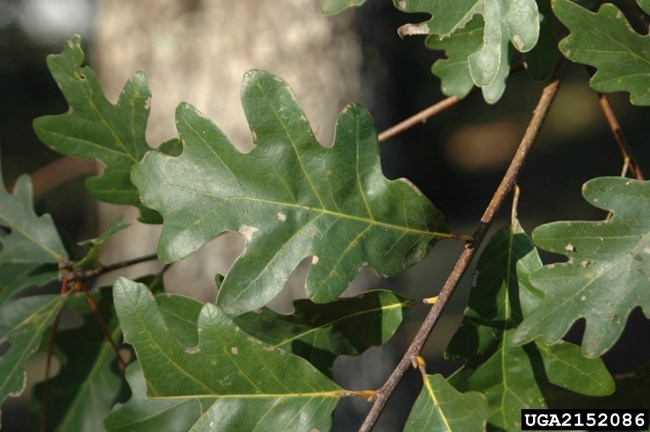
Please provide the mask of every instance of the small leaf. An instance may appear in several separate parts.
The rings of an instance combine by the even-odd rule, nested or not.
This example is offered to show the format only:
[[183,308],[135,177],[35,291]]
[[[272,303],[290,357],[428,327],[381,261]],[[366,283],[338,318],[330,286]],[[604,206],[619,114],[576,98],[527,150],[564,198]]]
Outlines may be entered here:
[[180,157],[171,157],[152,150],[134,170],[133,179],[147,205],[161,212],[165,221],[158,251],[160,257],[165,263],[181,259],[224,231],[238,232],[245,238],[246,248],[227,274],[219,292],[218,303],[229,314],[240,314],[263,306],[281,291],[290,275],[303,258],[312,256],[306,286],[309,297],[319,303],[331,301],[340,294],[363,266],[369,266],[382,276],[397,274],[424,257],[432,244],[441,238],[450,238],[439,211],[409,182],[401,180],[388,181],[381,172],[376,131],[367,110],[352,104],[338,117],[333,147],[325,148],[316,141],[302,110],[285,82],[265,72],[250,70],[243,80],[242,101],[257,147],[247,154],[238,152],[216,126],[190,106],[182,103],[177,110],[177,125],[185,147]]
[[480,48],[483,41],[483,21],[480,15],[476,15],[468,24],[455,32],[453,37],[446,37],[433,34],[426,38],[425,45],[431,49],[444,50],[448,59],[437,60],[432,67],[432,73],[441,79],[441,89],[445,95],[463,98],[470,92],[474,85],[469,69],[468,56]]
[[552,383],[578,392],[594,395],[606,395],[614,390],[613,380],[600,359],[591,360],[583,357],[578,346],[567,343],[551,346],[529,344],[522,347],[512,345],[511,341],[515,328],[521,321],[540,301],[538,292],[529,285],[530,273],[542,267],[540,259],[530,240],[518,224],[514,227],[496,232],[482,253],[477,264],[475,284],[471,289],[463,322],[449,344],[447,355],[452,358],[467,357],[467,363],[449,378],[449,382],[461,391],[479,391],[486,396],[489,407],[489,426],[497,430],[515,430],[521,427],[520,409],[525,408],[544,408],[548,406],[541,386]]
[[596,14],[569,0],[552,0],[553,10],[562,23],[571,31],[570,35],[561,41],[559,46],[563,55],[572,61],[593,66],[598,69],[589,82],[594,90],[606,93],[622,91],[629,92],[631,103],[635,105],[650,105],[650,35],[640,35],[632,29],[621,11],[615,6],[608,3],[601,6]]
[[[98,323],[94,314],[89,307],[84,293],[80,293],[68,298],[68,303],[82,303],[86,305],[83,326],[58,333],[56,339],[61,367],[61,372],[48,383],[48,408],[47,413],[48,431],[64,431],[104,432],[102,421],[116,402],[122,388],[122,379],[116,365],[116,354]],[[93,296],[100,312],[114,341],[119,342],[122,335],[116,319],[108,320],[112,304],[112,297],[108,288],[93,292]],[[43,386],[39,385],[36,389],[37,400],[41,401]]]
[[236,317],[233,321],[243,330],[264,342],[283,349],[304,358],[326,375],[331,376],[334,360],[341,355],[359,355],[372,346],[381,345],[390,339],[401,324],[404,313],[412,304],[411,300],[389,291],[370,291],[353,298],[343,298],[329,304],[316,304],[308,300],[298,300],[294,302],[295,313],[288,315],[283,315],[266,308],[247,313]]
[[159,215],[141,206],[138,193],[129,178],[131,167],[143,158],[144,153],[150,149],[145,140],[145,130],[150,108],[151,95],[143,73],[136,73],[126,84],[115,105],[107,101],[96,74],[84,64],[84,55],[80,46],[80,37],[76,36],[66,42],[62,54],[48,56],[47,62],[51,73],[70,106],[66,114],[39,117],[33,121],[34,130],[41,141],[59,153],[90,160],[99,160],[105,167],[103,175],[86,180],[86,187],[97,199],[112,203],[139,206],[142,222],[159,223]]
[[228,431],[233,430],[306,430],[313,428],[326,431],[330,425],[332,412],[343,390],[301,358],[260,342],[240,330],[218,306],[207,304],[202,307],[197,322],[198,345],[194,346],[182,346],[169,330],[153,297],[146,286],[120,278],[114,285],[115,306],[126,340],[133,345],[146,381],[148,397],[181,400],[201,399],[206,405],[193,424],[196,430]]
[[126,379],[130,385],[132,396],[130,400],[110,413],[103,423],[108,432],[147,432],[174,431],[191,431],[194,423],[201,415],[201,406],[198,399],[148,399],[146,395],[146,382],[139,365],[136,361],[129,365],[125,371]]
[[40,345],[42,336],[53,322],[65,301],[65,297],[58,295],[46,295],[42,296],[35,296],[9,301],[0,306],[0,343],[9,342],[9,348],[0,358],[0,406],[8,396],[18,397],[25,390],[26,374],[23,364],[27,359]]
[[530,275],[533,285],[545,294],[544,300],[523,322],[516,332],[514,341],[519,344],[535,339],[549,343],[554,343],[561,339],[575,321],[583,317],[586,322],[582,345],[585,356],[592,358],[602,355],[616,342],[624,328],[628,315],[634,307],[640,306],[647,317],[650,317],[650,221],[647,216],[650,211],[650,183],[617,177],[604,177],[591,180],[583,186],[583,197],[597,208],[613,211],[613,217],[602,221],[555,222],[538,227],[533,233],[533,239],[540,248],[569,257],[567,262],[548,265]]
[[74,264],[79,267],[96,268],[100,265],[98,258],[99,253],[105,242],[112,236],[118,232],[127,228],[130,224],[123,223],[123,215],[120,215],[119,217],[112,221],[110,225],[96,238],[80,242],[79,245],[89,245],[90,249],[84,258],[83,258]]
[[[436,35],[441,40],[450,39],[447,45],[454,49],[448,55],[457,70],[462,70],[461,76],[465,78],[468,73],[474,84],[481,88],[486,102],[494,103],[499,100],[505,89],[505,82],[510,70],[509,47],[510,43],[520,52],[524,53],[530,51],[537,44],[540,27],[540,17],[535,0],[498,0],[492,1],[466,0],[393,0],[396,7],[404,12],[423,12],[431,15],[431,19],[422,23],[404,25],[398,31],[399,35],[422,34]],[[451,74],[443,74],[441,78],[458,82]],[[470,22],[474,22],[470,30],[457,33]],[[477,48],[477,37],[472,34],[482,28]],[[443,88],[455,87],[459,84],[443,83]],[[482,15],[483,25],[476,19],[472,20],[475,15]],[[467,63],[462,59],[465,54]],[[458,36],[457,42],[452,40]]]
[[465,431],[469,432],[476,431],[484,432],[488,411],[485,399],[481,394],[476,392],[460,393],[453,388],[440,374],[435,375],[427,375],[422,389],[412,409],[404,429],[405,432],[435,431]]
[[13,193],[7,191],[2,178],[2,172],[0,169],[0,268],[5,268],[7,263],[16,264],[38,264],[55,263],[67,260],[67,254],[50,214],[37,216],[33,207],[31,182],[28,175],[21,175],[16,182]]
[[360,6],[366,2],[366,0],[322,0],[321,7],[321,13],[328,15],[333,15],[351,7],[356,7]]

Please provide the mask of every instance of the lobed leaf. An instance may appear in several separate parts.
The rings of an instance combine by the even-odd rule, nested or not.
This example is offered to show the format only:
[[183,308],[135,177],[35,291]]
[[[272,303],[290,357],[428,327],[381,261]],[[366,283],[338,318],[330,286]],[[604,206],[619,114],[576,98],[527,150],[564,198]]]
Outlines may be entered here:
[[9,343],[9,348],[0,358],[0,406],[8,396],[18,397],[25,390],[26,380],[26,373],[24,367],[24,363],[30,355],[38,349],[43,335],[53,322],[65,301],[65,297],[58,295],[43,295],[23,298],[6,302],[0,306],[0,344]]
[[125,373],[126,379],[130,387],[132,395],[129,401],[112,411],[104,420],[104,426],[108,432],[158,432],[163,430],[176,431],[191,431],[194,423],[201,415],[201,402],[197,399],[148,399],[146,393],[146,384],[144,376],[138,363],[134,362],[126,368]]
[[294,301],[295,312],[287,316],[265,308],[237,316],[233,321],[243,330],[266,343],[285,350],[304,358],[326,375],[331,376],[334,360],[341,355],[357,356],[372,346],[385,344],[397,330],[407,309],[412,305],[412,301],[391,291],[378,291],[366,292],[356,297],[343,298],[331,303],[317,304],[305,299]]
[[496,232],[482,253],[477,264],[475,282],[470,291],[467,308],[463,322],[449,344],[447,356],[454,358],[467,357],[467,363],[449,378],[449,382],[461,391],[479,391],[486,396],[489,409],[489,426],[497,430],[515,430],[521,427],[520,409],[525,408],[546,408],[548,404],[542,388],[550,383],[585,394],[602,396],[614,391],[613,380],[600,359],[587,359],[583,357],[578,346],[567,343],[551,346],[529,344],[522,346],[511,345],[516,326],[540,303],[539,293],[529,284],[530,274],[543,266],[532,243],[517,223],[514,227]]
[[343,390],[303,359],[258,341],[240,330],[218,306],[206,303],[200,311],[197,324],[198,344],[194,346],[185,346],[179,343],[174,334],[169,330],[153,297],[146,286],[120,278],[114,285],[115,308],[126,339],[134,348],[145,378],[148,397],[180,401],[200,400],[203,407],[191,430],[290,430],[329,429],[331,414]]
[[412,409],[404,429],[405,432],[435,431],[465,431],[469,432],[476,431],[484,431],[488,413],[487,404],[482,394],[476,392],[460,393],[453,388],[440,374],[435,375],[427,375],[422,389]]
[[329,302],[339,295],[363,266],[369,266],[382,276],[397,274],[424,257],[431,245],[441,238],[452,238],[443,222],[441,213],[411,184],[404,180],[388,181],[381,172],[376,131],[367,110],[352,104],[338,117],[333,147],[325,148],[316,141],[302,110],[285,82],[265,72],[251,71],[245,75],[242,91],[242,102],[257,146],[248,155],[237,151],[218,128],[189,105],[181,104],[177,110],[177,126],[185,148],[178,158],[151,151],[134,169],[132,178],[141,193],[143,202],[163,214],[164,224],[158,251],[161,260],[169,262],[181,259],[224,231],[240,232],[247,247],[231,268],[221,286],[217,303],[229,314],[240,314],[263,306],[278,293],[302,258],[312,257],[306,284],[308,296],[317,303]]
[[[505,82],[510,70],[509,45],[511,44],[520,52],[524,53],[530,51],[537,44],[540,27],[540,18],[536,0],[497,0],[488,2],[477,0],[393,0],[396,7],[405,12],[423,12],[432,15],[429,20],[421,23],[402,26],[398,31],[401,35],[422,34],[436,35],[439,41],[450,39],[446,45],[454,48],[447,54],[451,61],[446,65],[442,65],[437,68],[443,83],[443,87],[451,91],[457,86],[458,78],[449,73],[445,73],[444,69],[452,63],[464,78],[470,76],[474,84],[481,88],[486,102],[494,103],[499,100],[505,89]],[[472,29],[455,34],[472,21]],[[483,18],[482,24],[472,17],[480,14]],[[480,40],[474,33],[481,32]],[[461,97],[460,93],[448,93]],[[468,87],[466,82],[461,88]],[[444,83],[449,79],[453,83]]]
[[68,113],[40,117],[34,120],[33,127],[39,139],[53,150],[66,155],[92,160],[98,160],[104,165],[104,174],[86,180],[86,187],[97,199],[111,203],[133,205],[140,209],[142,222],[159,222],[159,215],[140,205],[139,194],[129,178],[131,168],[150,149],[145,140],[145,130],[150,108],[151,95],[143,73],[138,73],[129,79],[115,104],[110,103],[106,98],[96,75],[89,67],[84,65],[84,55],[80,46],[80,37],[76,36],[66,42],[61,54],[47,56],[47,61],[50,71],[70,106]]
[[617,177],[604,177],[590,180],[583,187],[583,197],[593,205],[612,212],[612,217],[602,221],[555,222],[538,227],[533,233],[533,239],[540,248],[569,257],[567,262],[548,265],[531,275],[532,284],[545,294],[544,300],[522,323],[515,333],[515,342],[520,344],[535,339],[554,344],[565,334],[576,320],[584,318],[586,322],[582,345],[585,355],[592,358],[602,355],[616,342],[624,328],[627,317],[634,307],[640,306],[647,317],[650,317],[650,259],[650,205],[650,183]]
[[50,214],[37,216],[33,207],[31,182],[28,175],[21,175],[17,180],[12,194],[8,192],[2,178],[2,173],[0,169],[0,268],[9,268],[9,265],[22,264],[39,264],[58,263],[67,259],[67,254]]
[[[58,358],[61,366],[59,374],[50,381],[48,387],[47,431],[66,431],[103,432],[103,420],[117,401],[123,386],[121,374],[117,369],[116,354],[97,321],[84,293],[79,293],[67,298],[68,305],[81,306],[83,312],[84,324],[80,327],[59,332],[56,337]],[[94,300],[103,318],[107,323],[107,329],[114,341],[119,342],[122,333],[115,318],[109,320],[112,298],[108,288],[93,292]],[[44,388],[40,384],[35,390],[36,400],[40,402]]]
[[57,280],[58,276],[58,268],[49,265],[43,266],[39,264],[25,263],[27,264],[9,263],[5,263],[4,265],[0,264],[0,305],[4,303],[27,287],[33,286],[40,287]]
[[559,47],[563,55],[572,61],[593,66],[598,69],[589,82],[594,90],[606,93],[622,91],[629,92],[631,103],[635,105],[650,105],[650,35],[640,35],[632,29],[620,10],[612,4],[603,4],[596,14],[569,0],[552,0],[553,10],[557,17],[570,31],[570,35],[560,42]]

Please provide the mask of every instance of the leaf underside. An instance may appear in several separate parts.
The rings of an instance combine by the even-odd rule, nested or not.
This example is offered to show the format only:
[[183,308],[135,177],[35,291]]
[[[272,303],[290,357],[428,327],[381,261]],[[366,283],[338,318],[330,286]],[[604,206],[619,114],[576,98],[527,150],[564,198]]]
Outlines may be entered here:
[[650,35],[640,35],[634,31],[620,10],[612,4],[603,4],[595,14],[570,0],[553,0],[553,10],[558,18],[572,33],[559,43],[561,53],[571,61],[594,66],[597,70],[589,82],[594,90],[605,93],[625,91],[630,93],[630,102],[635,105],[650,105]]
[[[202,307],[197,320],[198,344],[191,346],[181,344],[167,325],[153,297],[145,286],[120,277],[114,286],[115,307],[126,339],[134,348],[145,378],[148,398],[174,400],[178,402],[198,400],[202,407],[190,430],[230,431],[237,430],[329,430],[332,412],[343,390],[303,359],[257,340],[240,330],[218,306],[207,304]],[[185,408],[196,413],[191,406],[197,404],[192,402]],[[134,403],[144,403],[138,395]],[[160,408],[151,406],[154,412]]]
[[80,37],[76,36],[67,41],[61,54],[48,56],[47,62],[51,73],[71,108],[64,114],[39,117],[33,121],[34,130],[41,141],[54,150],[65,155],[92,160],[99,160],[104,166],[103,175],[87,179],[86,185],[90,192],[99,200],[117,204],[137,205],[141,213],[141,222],[158,223],[160,216],[140,204],[138,193],[130,178],[131,167],[150,149],[145,140],[145,131],[150,109],[151,94],[143,73],[136,73],[125,85],[116,104],[112,104],[106,98],[96,75],[89,67],[84,65],[84,55],[80,46]]
[[604,177],[591,180],[583,186],[583,197],[596,207],[613,212],[612,217],[602,221],[580,221],[556,222],[540,226],[533,233],[533,239],[540,248],[569,257],[567,262],[548,265],[531,274],[531,283],[545,294],[543,301],[523,322],[515,333],[515,343],[522,343],[535,339],[549,343],[555,343],[565,334],[576,320],[584,317],[585,327],[582,345],[585,356],[592,358],[602,355],[616,342],[623,330],[629,314],[634,307],[641,307],[646,317],[650,317],[650,221],[650,183],[618,177]]
[[306,283],[307,293],[314,302],[323,303],[336,299],[363,266],[369,266],[382,276],[396,275],[424,257],[437,239],[450,237],[439,212],[413,185],[404,180],[386,180],[381,171],[376,131],[367,110],[352,104],[338,117],[333,147],[325,148],[317,142],[302,111],[286,83],[270,74],[253,70],[245,75],[242,90],[242,101],[256,146],[249,154],[240,154],[216,126],[190,106],[182,103],[177,110],[177,127],[183,142],[183,153],[177,158],[152,151],[135,167],[132,178],[140,191],[145,204],[163,214],[164,224],[158,252],[163,261],[169,262],[181,259],[224,231],[240,232],[246,243],[245,250],[229,271],[221,286],[217,302],[230,315],[240,314],[263,306],[279,292],[302,259],[312,257]]
[[568,343],[549,346],[530,344],[519,346],[512,345],[512,337],[516,327],[540,302],[539,294],[529,283],[530,273],[542,267],[540,259],[530,240],[518,224],[514,227],[499,231],[492,238],[481,255],[477,264],[475,284],[471,289],[463,322],[449,344],[447,356],[453,358],[465,357],[468,362],[449,378],[450,383],[462,391],[479,391],[486,396],[489,407],[489,426],[498,430],[514,430],[521,427],[520,409],[525,408],[547,408],[547,402],[542,390],[549,382],[580,393],[603,396],[615,390],[613,380],[600,359],[587,359],[583,357],[578,346]]
[[445,94],[464,97],[473,85],[480,87],[487,103],[496,103],[504,93],[507,77],[510,71],[510,44],[518,51],[524,53],[533,49],[538,42],[540,27],[540,17],[535,0],[497,0],[488,2],[476,0],[393,0],[395,6],[400,10],[411,13],[420,12],[431,14],[431,19],[421,23],[404,25],[398,30],[401,35],[422,34],[431,35],[426,43],[430,48],[447,50],[448,60],[438,60],[431,71],[442,79],[442,88]]

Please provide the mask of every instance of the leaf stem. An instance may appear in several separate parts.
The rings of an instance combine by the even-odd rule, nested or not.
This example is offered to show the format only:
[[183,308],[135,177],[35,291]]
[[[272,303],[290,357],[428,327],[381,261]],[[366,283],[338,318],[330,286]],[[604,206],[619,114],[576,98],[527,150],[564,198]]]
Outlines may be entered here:
[[557,67],[550,81],[543,90],[526,131],[512,160],[508,169],[479,222],[474,234],[474,241],[466,244],[462,252],[444,285],[408,349],[385,383],[377,392],[373,405],[359,430],[361,432],[367,432],[371,430],[397,385],[398,385],[407,369],[418,364],[417,359],[424,345],[465,272],[469,266],[495,216],[512,190],[521,169],[536,139],[551,106],[560,84],[560,77],[564,71],[563,62]]
[[[624,161],[624,166],[628,166],[631,173],[637,180],[644,180],[644,177],[636,159],[615,114],[611,106],[608,96],[604,94],[599,94],[599,103],[609,126],[622,154]],[[622,176],[625,175],[626,170],[624,168]]]

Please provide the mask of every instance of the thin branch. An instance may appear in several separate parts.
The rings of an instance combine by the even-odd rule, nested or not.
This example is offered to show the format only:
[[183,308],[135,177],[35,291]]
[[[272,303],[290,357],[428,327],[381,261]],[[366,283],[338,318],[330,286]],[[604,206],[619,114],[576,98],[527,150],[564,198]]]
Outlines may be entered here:
[[397,135],[418,124],[426,122],[426,120],[454,105],[462,100],[456,96],[452,96],[444,99],[391,127],[378,135],[378,140],[380,143],[389,139]]
[[[421,111],[385,130],[378,135],[378,141],[381,143],[403,132],[420,123],[425,123],[428,119],[453,106],[462,100],[462,99],[456,96],[450,96],[436,103]],[[524,69],[523,63],[519,62],[511,67],[510,74],[511,75]],[[476,93],[481,89],[477,87],[473,87],[467,97]]]
[[81,272],[76,276],[83,280],[116,270],[138,264],[149,261],[158,260],[157,254],[153,253],[148,255],[118,262],[107,266],[101,265],[97,268],[90,270]]
[[608,96],[604,94],[599,94],[599,103],[611,130],[623,156],[624,162],[624,166],[627,166],[634,177],[639,180],[645,180],[642,172],[635,157],[615,114],[612,109]]
[[464,249],[439,294],[408,349],[401,360],[385,383],[378,391],[373,405],[359,431],[366,432],[371,430],[382,411],[386,403],[408,368],[417,363],[417,358],[453,293],[458,285],[461,278],[468,268],[496,214],[512,190],[521,169],[527,157],[544,121],[559,87],[561,74],[564,68],[560,66],[556,71],[551,82],[544,88],[527,129],[504,177],[483,215],[474,233],[474,242],[466,244]]

